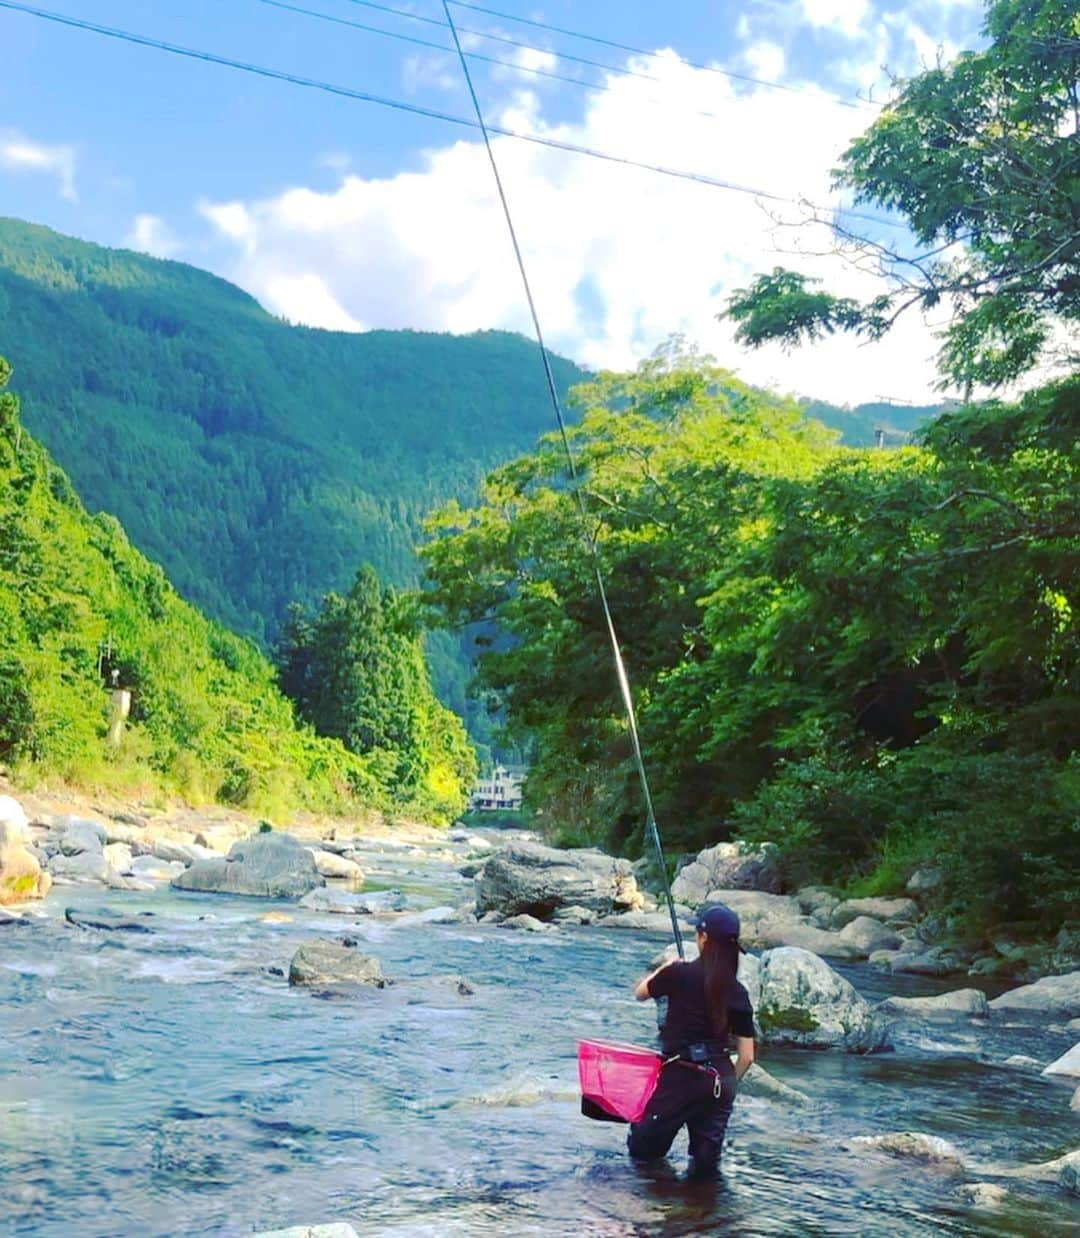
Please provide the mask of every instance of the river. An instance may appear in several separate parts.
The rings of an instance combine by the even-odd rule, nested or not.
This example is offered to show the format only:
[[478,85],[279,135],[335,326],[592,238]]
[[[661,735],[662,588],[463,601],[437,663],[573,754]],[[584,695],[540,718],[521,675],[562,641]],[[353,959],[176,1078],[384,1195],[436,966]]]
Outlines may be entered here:
[[[1077,1204],[1056,1187],[1001,1180],[1010,1193],[1001,1207],[983,1212],[964,1202],[961,1177],[851,1147],[852,1137],[914,1129],[955,1142],[969,1166],[966,1181],[994,1181],[993,1167],[1048,1160],[1076,1147],[1080,1118],[1069,1111],[1068,1092],[1035,1076],[982,1062],[1022,1052],[1047,1061],[1069,1048],[1076,1035],[1003,1028],[977,1039],[970,1027],[916,1036],[900,1052],[861,1057],[832,1052],[764,1051],[767,1069],[813,1096],[814,1106],[797,1110],[757,1096],[739,1098],[716,1190],[689,1189],[674,1175],[686,1159],[683,1141],[668,1168],[635,1171],[623,1153],[624,1128],[582,1119],[576,1101],[575,1038],[585,1035],[649,1043],[654,1030],[652,1004],[634,1003],[629,990],[663,941],[635,933],[584,927],[540,935],[425,921],[421,915],[361,920],[302,912],[293,905],[169,891],[137,894],[72,887],[53,890],[34,923],[0,929],[0,1170],[0,1232],[23,1235],[239,1235],[293,1225],[349,1221],[360,1235],[576,1235],[585,1238],[711,1233],[778,1235],[1064,1234],[1080,1232]],[[289,987],[283,974],[299,941],[347,931],[401,984],[332,998]],[[463,902],[471,889],[449,860],[372,844],[363,861],[370,883],[405,888],[417,909]],[[64,923],[65,907],[153,913],[151,934],[97,932]],[[843,969],[865,996],[942,990],[942,982],[887,977],[857,965]],[[408,982],[453,972],[475,984],[474,997]]]

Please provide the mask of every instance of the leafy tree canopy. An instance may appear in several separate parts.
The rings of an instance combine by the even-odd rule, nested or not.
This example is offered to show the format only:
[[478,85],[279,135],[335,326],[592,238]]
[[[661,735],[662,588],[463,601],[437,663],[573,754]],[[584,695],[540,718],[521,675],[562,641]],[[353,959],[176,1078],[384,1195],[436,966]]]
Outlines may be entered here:
[[729,298],[726,314],[738,323],[737,337],[754,347],[772,339],[795,344],[841,329],[881,338],[905,310],[946,306],[953,312],[938,360],[942,375],[968,392],[975,386],[1000,387],[1046,361],[1072,368],[1078,359],[1075,337],[1080,301],[1080,18],[1073,0],[991,0],[984,26],[989,45],[908,80],[871,128],[849,146],[833,176],[837,187],[852,191],[856,202],[893,209],[908,223],[920,247],[914,253],[857,237],[837,225],[841,248],[863,264],[869,259],[887,279],[888,291],[865,305],[815,288],[806,276],[781,267]]
[[[956,410],[931,425],[924,446],[891,451],[849,450],[795,405],[752,390],[704,359],[675,353],[656,358],[631,375],[606,374],[574,392],[582,422],[570,433],[581,465],[580,482],[635,692],[658,816],[672,847],[695,848],[734,835],[780,843],[791,880],[861,881],[865,893],[901,889],[914,864],[933,860],[947,872],[946,896],[970,923],[1024,919],[1056,928],[1078,895],[1080,781],[1073,748],[1080,729],[1078,382],[1050,386],[1015,403]],[[536,738],[539,756],[526,788],[529,801],[560,836],[640,850],[643,814],[592,571],[559,442],[549,437],[531,454],[492,473],[477,507],[446,506],[429,524],[433,539],[424,552],[436,611],[449,624],[494,620],[496,637],[480,656],[480,682],[506,704],[512,730]]]

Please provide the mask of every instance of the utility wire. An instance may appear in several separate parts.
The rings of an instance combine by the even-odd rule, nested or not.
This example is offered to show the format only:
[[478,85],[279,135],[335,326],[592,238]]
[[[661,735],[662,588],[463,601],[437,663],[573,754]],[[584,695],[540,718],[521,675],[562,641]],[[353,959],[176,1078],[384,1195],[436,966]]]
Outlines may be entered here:
[[[289,3],[284,0],[258,0],[258,2],[282,10],[441,52],[450,56],[456,56],[454,49],[438,43]],[[569,76],[541,68],[529,66],[475,52],[463,52],[467,59],[509,68],[514,71],[564,83],[602,94],[611,92],[607,85]],[[688,107],[677,100],[670,102],[654,97],[644,101],[662,108],[672,107],[691,114],[714,120],[726,119],[717,113]],[[446,30],[444,23],[435,22],[440,26]],[[651,77],[647,79],[656,82],[661,80]]]
[[632,747],[647,814],[646,828],[654,844],[667,896],[674,937],[679,957],[684,958],[683,941],[669,885],[663,848],[657,823],[638,730],[632,692],[606,591],[596,538],[589,531],[588,514],[582,493],[577,469],[539,316],[511,212],[481,107],[449,7],[449,0],[442,0],[443,5],[482,134],[532,319],[544,370],[548,391],[562,440],[581,523],[581,532],[590,554],[627,718]]
[[[0,0],[0,8],[129,43],[295,85],[378,105],[475,130],[482,128],[475,120],[390,98],[219,55],[42,9],[13,0]],[[902,223],[862,214],[842,208],[824,208],[808,202],[699,173],[621,156],[595,148],[488,124],[489,133],[699,184],[785,204],[841,211],[847,218],[861,220],[879,226],[902,228]]]
[[[718,66],[693,62],[680,55],[679,60],[688,67],[707,71],[734,80],[753,84],[790,93],[812,95],[819,99],[857,110],[882,106],[867,100],[852,100],[824,91],[814,91],[724,69]],[[506,35],[457,26],[458,33],[487,39],[525,50],[552,52],[560,58],[613,73],[659,82],[664,80],[642,71],[602,63],[561,51],[554,52],[549,48],[541,48]],[[503,17],[553,32],[593,42],[649,58],[655,58],[658,53],[590,35],[471,5],[461,5],[484,13]],[[355,5],[391,14],[425,24],[446,28],[447,23],[373,0],[347,0]]]

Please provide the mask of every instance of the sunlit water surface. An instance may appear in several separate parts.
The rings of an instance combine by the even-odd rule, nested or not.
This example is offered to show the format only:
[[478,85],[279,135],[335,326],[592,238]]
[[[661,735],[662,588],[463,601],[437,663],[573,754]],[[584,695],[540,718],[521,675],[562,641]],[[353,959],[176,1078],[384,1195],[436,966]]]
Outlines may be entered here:
[[[862,1058],[831,1052],[768,1051],[769,1070],[815,1097],[812,1109],[795,1109],[751,1096],[737,1102],[717,1189],[689,1188],[677,1179],[686,1158],[683,1138],[666,1167],[641,1173],[623,1155],[624,1128],[583,1120],[576,1103],[575,1038],[584,1035],[650,1042],[653,1013],[628,992],[663,940],[585,927],[542,936],[469,925],[312,915],[287,904],[162,891],[144,895],[68,888],[53,891],[37,923],[0,930],[0,1233],[54,1235],[248,1234],[264,1229],[345,1219],[362,1235],[451,1235],[928,1234],[1051,1234],[1080,1232],[1077,1204],[1057,1188],[996,1179],[995,1167],[1047,1160],[1077,1146],[1080,1127],[1063,1086],[991,1064],[1019,1051],[1049,1061],[1075,1039],[1062,1029],[952,1027],[920,1032],[899,1052]],[[283,974],[299,941],[351,933],[399,983],[387,990],[328,997],[289,987]],[[375,851],[364,860],[374,882],[406,888],[417,908],[463,902],[472,890],[448,862]],[[853,1135],[920,1130],[954,1141],[970,1166],[966,1178],[852,1148]],[[77,930],[63,921],[65,907],[154,912],[152,935]],[[868,997],[951,987],[850,966],[845,972]],[[1011,1193],[993,1212],[972,1209],[960,1192],[964,1181],[1001,1181]],[[476,985],[475,997],[410,982],[454,972]],[[484,1104],[500,1092],[524,1103]]]

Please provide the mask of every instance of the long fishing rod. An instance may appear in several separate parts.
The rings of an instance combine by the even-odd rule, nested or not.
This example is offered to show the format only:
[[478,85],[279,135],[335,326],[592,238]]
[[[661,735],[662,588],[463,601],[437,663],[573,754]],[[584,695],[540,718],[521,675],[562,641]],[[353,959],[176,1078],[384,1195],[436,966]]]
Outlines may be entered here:
[[594,574],[614,657],[617,676],[627,717],[633,752],[646,810],[646,828],[655,849],[670,914],[672,929],[679,959],[686,957],[667,872],[666,861],[647,776],[630,685],[603,578],[596,538],[589,532],[587,512],[578,479],[578,473],[539,316],[511,212],[479,100],[451,12],[448,0],[441,0],[482,134],[523,285],[543,364],[548,391],[561,436],[581,522],[582,535],[591,556]]

